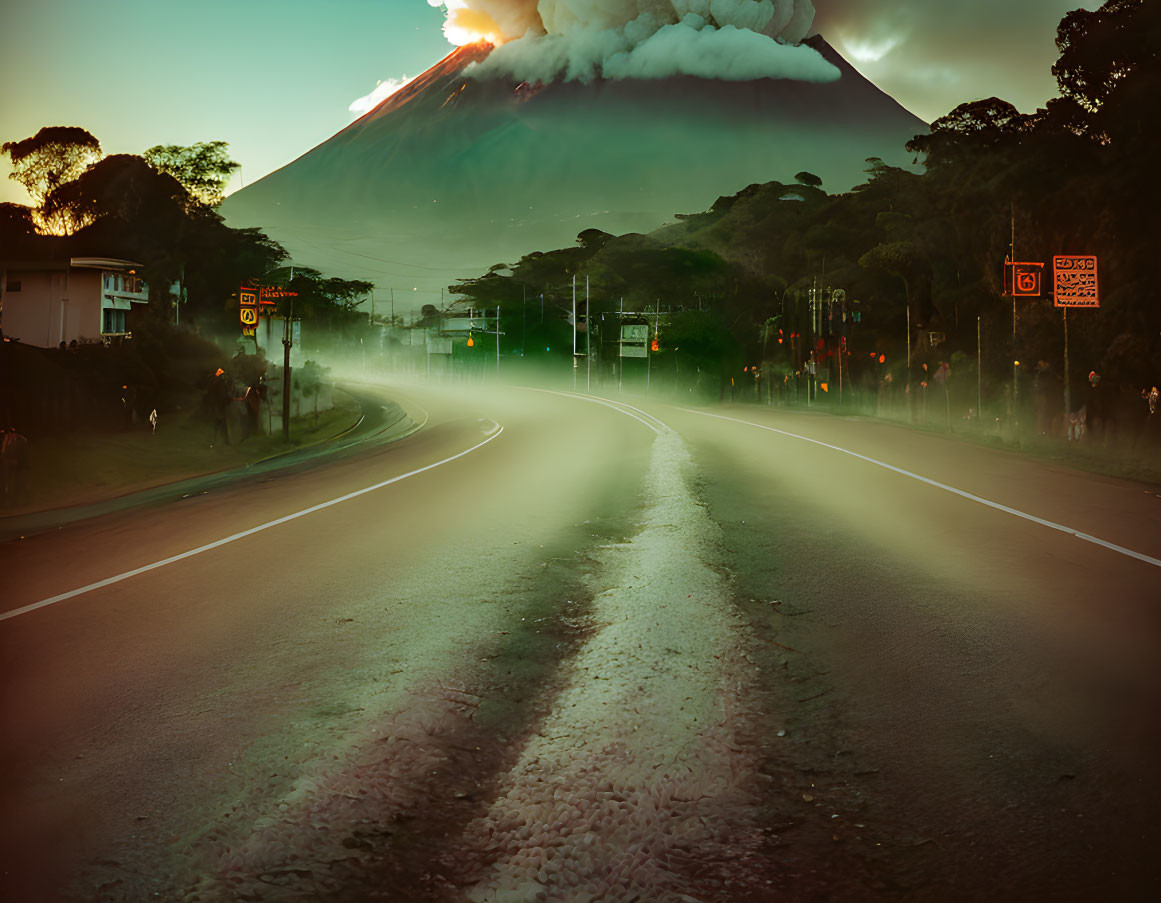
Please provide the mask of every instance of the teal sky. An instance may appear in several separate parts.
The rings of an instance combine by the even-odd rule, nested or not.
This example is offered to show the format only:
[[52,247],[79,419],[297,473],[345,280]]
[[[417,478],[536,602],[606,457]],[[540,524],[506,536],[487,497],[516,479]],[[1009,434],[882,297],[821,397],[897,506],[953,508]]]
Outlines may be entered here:
[[[199,0],[198,4],[161,0],[0,0],[5,48],[0,57],[0,141],[26,138],[45,125],[81,126],[96,135],[105,153],[139,153],[156,144],[188,144],[209,140],[227,140],[232,157],[242,163],[241,178],[248,183],[289,162],[352,122],[349,103],[373,90],[378,80],[417,75],[452,49],[440,32],[444,14],[421,0],[340,0],[326,4],[307,0]],[[11,168],[0,162],[0,201],[28,202],[22,188],[7,177]],[[236,173],[230,190],[240,184]]]
[[[232,190],[290,162],[352,121],[348,106],[382,80],[417,75],[452,49],[440,32],[444,13],[422,0],[201,0],[197,4],[172,0],[0,0],[5,48],[0,56],[0,140],[22,140],[46,125],[82,126],[96,135],[106,153],[139,153],[153,145],[225,140],[242,169],[229,186]],[[860,70],[919,116],[930,121],[963,101],[996,94],[1029,111],[1055,92],[1049,69],[1054,58],[1055,24],[1067,9],[1100,5],[1064,0],[815,0],[817,28]],[[0,201],[27,202],[22,188],[7,178],[10,169],[0,161]]]

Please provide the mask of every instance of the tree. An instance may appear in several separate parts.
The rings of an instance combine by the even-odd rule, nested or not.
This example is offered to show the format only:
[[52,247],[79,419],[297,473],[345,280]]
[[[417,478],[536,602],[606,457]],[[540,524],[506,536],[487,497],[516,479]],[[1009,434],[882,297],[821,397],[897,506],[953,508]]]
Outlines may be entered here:
[[878,244],[859,258],[859,265],[865,269],[882,271],[898,277],[904,283],[906,301],[915,308],[912,320],[919,324],[927,324],[930,320],[931,309],[930,300],[931,268],[929,262],[915,243],[908,241],[892,241]]
[[321,366],[314,361],[308,360],[298,370],[294,377],[303,398],[314,398],[314,417],[316,425],[318,420],[318,406],[322,388],[324,387],[329,369]]
[[83,127],[57,127],[41,128],[35,136],[19,141],[6,142],[0,146],[0,152],[9,155],[13,169],[10,178],[19,182],[39,206],[49,193],[62,184],[75,178],[101,156],[99,141]]
[[797,184],[816,188],[820,188],[822,184],[822,179],[818,176],[807,171],[798,172],[794,177]]
[[227,143],[223,141],[197,143],[189,146],[159,145],[147,149],[142,157],[155,169],[172,176],[180,182],[192,196],[207,206],[216,207],[222,202],[225,188],[231,173],[239,168],[240,164],[230,159],[226,153]]
[[30,208],[22,205],[11,203],[0,203],[0,243],[7,248],[28,237],[35,234],[34,211]]
[[192,199],[182,185],[172,177],[154,170],[139,156],[124,154],[110,156],[91,166],[76,178],[58,186],[46,198],[41,209],[45,215],[68,225],[71,230],[79,229],[100,219],[111,218],[129,225],[136,231],[156,232],[179,222],[190,209]]
[[1155,110],[1158,86],[1161,81],[1161,12],[1156,3],[1145,3],[1140,0],[1109,0],[1096,12],[1079,9],[1071,12],[1060,22],[1056,42],[1061,55],[1051,71],[1057,80],[1062,97],[1049,103],[1049,111],[1064,124],[1101,142],[1135,139],[1150,132],[1155,143],[1157,134]]
[[347,280],[335,277],[324,277],[317,269],[295,266],[293,270],[293,277],[284,285],[287,289],[296,293],[295,297],[279,300],[279,315],[288,315],[293,308],[294,317],[310,320],[320,320],[333,327],[365,318],[357,309],[360,302],[367,297],[373,287],[373,283],[362,280]]
[[[9,177],[22,185],[39,208],[53,191],[76,178],[102,156],[99,141],[83,127],[43,127],[32,137],[0,144],[0,152],[9,156],[13,169]],[[68,231],[67,221],[61,222],[38,211],[35,217],[41,227],[46,231],[59,234]]]
[[1029,131],[1036,118],[1022,114],[1010,103],[999,98],[992,97],[962,104],[931,124],[930,134],[916,136],[905,145],[908,151],[925,154],[925,166],[930,170],[957,163],[986,151],[1004,147]]

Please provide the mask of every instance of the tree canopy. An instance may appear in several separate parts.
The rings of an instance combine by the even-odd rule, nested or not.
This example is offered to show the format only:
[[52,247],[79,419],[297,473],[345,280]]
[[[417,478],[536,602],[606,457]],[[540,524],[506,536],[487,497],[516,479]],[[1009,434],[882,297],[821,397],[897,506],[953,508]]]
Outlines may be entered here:
[[168,232],[171,225],[191,212],[192,199],[184,187],[174,178],[151,168],[140,156],[119,154],[107,157],[89,167],[77,177],[56,187],[45,199],[43,209],[47,215],[68,222],[73,232],[103,218],[117,219],[124,226],[135,230]]
[[55,126],[42,128],[34,136],[18,141],[9,141],[0,146],[0,151],[9,156],[13,169],[9,177],[21,183],[39,205],[53,189],[75,178],[101,156],[100,142],[84,128]]
[[229,158],[226,151],[227,143],[223,141],[211,141],[188,146],[168,145],[157,145],[146,150],[142,156],[151,167],[176,178],[195,199],[208,206],[216,207],[222,202],[226,185],[230,176],[241,165]]
[[[90,165],[101,158],[100,142],[84,128],[55,126],[41,128],[34,136],[18,141],[9,141],[0,146],[0,152],[8,156],[14,169],[9,178],[21,183],[39,208],[54,190],[78,177]],[[45,231],[56,233],[68,231],[68,223],[59,221],[49,214],[41,214],[38,218]]]

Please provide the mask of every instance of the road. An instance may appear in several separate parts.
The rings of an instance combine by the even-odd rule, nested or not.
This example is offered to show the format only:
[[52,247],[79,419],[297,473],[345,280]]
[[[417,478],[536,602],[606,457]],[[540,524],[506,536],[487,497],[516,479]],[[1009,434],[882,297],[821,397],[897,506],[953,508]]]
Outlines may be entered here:
[[703,410],[509,387],[486,394],[390,389],[428,415],[424,429],[396,443],[367,445],[210,488],[178,502],[119,511],[0,544],[4,897],[13,900],[447,900],[1152,899],[1161,886],[1161,721],[1161,491],[884,424],[738,404]]

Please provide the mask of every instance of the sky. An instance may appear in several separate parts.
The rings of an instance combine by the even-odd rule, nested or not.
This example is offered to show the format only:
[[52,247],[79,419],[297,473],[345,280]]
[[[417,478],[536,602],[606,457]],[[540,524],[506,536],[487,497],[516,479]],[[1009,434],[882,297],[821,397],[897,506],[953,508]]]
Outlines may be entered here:
[[[296,159],[355,119],[349,105],[373,91],[378,82],[416,76],[453,49],[442,32],[445,12],[423,0],[200,0],[196,3],[179,0],[0,0],[0,19],[6,39],[0,63],[0,141],[25,139],[45,125],[82,126],[98,137],[105,153],[139,153],[154,145],[224,140],[242,166],[229,185],[231,192]],[[1100,3],[1057,0],[815,0],[815,28],[867,77],[926,122],[946,113],[961,102],[996,95],[1029,112],[1056,94],[1051,72],[1056,24],[1069,9],[1098,7]],[[0,160],[0,201],[28,202],[21,186],[7,178],[12,169]],[[578,5],[590,0],[554,0]]]

